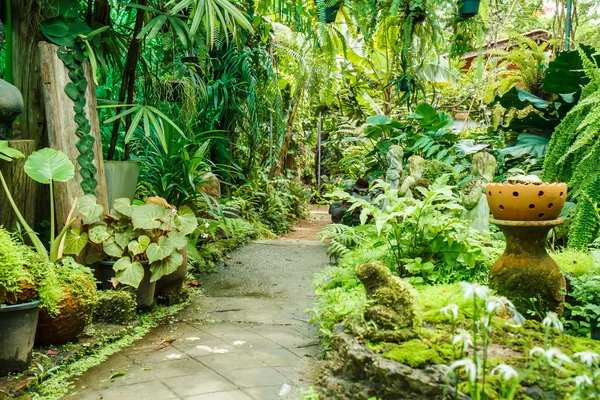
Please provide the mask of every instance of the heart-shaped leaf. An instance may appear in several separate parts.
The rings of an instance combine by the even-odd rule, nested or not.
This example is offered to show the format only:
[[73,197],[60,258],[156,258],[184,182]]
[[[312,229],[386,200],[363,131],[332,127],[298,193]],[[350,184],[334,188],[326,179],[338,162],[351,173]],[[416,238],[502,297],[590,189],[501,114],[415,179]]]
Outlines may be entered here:
[[85,195],[77,199],[77,209],[79,213],[83,215],[83,224],[91,224],[99,221],[101,216],[104,212],[104,208],[99,204],[97,204],[96,197],[93,195]]
[[172,231],[168,233],[168,237],[171,242],[175,248],[179,250],[183,248],[187,245],[187,239],[184,235],[177,231]]
[[114,200],[113,205],[114,209],[123,215],[128,217],[131,218],[132,211],[132,207],[130,199],[126,198],[119,198]]
[[141,263],[137,261],[131,263],[131,259],[128,257],[122,257],[114,264],[113,268],[116,274],[116,280],[121,283],[132,286],[136,288],[139,286],[144,277],[144,269]]
[[177,228],[183,235],[188,235],[192,233],[196,229],[198,224],[197,219],[193,211],[188,207],[184,206],[179,209],[174,221]]
[[146,250],[146,254],[150,263],[152,263],[158,260],[162,260],[172,254],[175,249],[175,247],[169,238],[162,235],[159,239],[158,243],[151,243]]
[[147,204],[134,207],[131,214],[132,221],[135,228],[138,229],[150,230],[159,228],[164,219],[170,214],[170,210],[162,206],[155,204]]
[[31,154],[25,162],[24,169],[27,175],[36,181],[44,184],[48,184],[52,181],[65,182],[74,177],[74,165],[65,154],[57,150],[49,148],[44,148]]
[[116,258],[121,257],[123,254],[123,248],[122,248],[118,245],[113,237],[110,237],[102,243],[103,249],[106,254],[111,257]]
[[88,241],[88,233],[85,232],[81,233],[79,229],[72,229],[66,233],[65,238],[63,254],[79,255],[86,245]]
[[92,243],[100,244],[107,240],[110,236],[107,225],[104,223],[98,223],[91,226],[89,230],[89,238]]
[[182,264],[183,260],[182,254],[178,251],[174,251],[170,256],[162,260],[151,263],[150,268],[152,274],[151,277],[151,282],[154,282],[166,275],[173,273]]
[[114,236],[116,242],[120,247],[124,248],[128,246],[130,242],[138,236],[140,236],[130,227],[126,227],[128,228],[124,231],[120,232],[115,232]]
[[142,235],[136,240],[131,241],[127,246],[132,255],[135,256],[144,252],[148,247],[150,243],[150,238],[144,235]]

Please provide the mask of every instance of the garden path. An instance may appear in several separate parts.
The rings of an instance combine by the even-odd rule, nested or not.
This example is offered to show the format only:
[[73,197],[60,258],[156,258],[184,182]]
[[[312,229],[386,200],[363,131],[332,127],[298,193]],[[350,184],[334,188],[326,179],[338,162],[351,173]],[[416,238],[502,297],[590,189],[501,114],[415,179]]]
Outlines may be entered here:
[[300,222],[290,234],[277,240],[257,240],[234,252],[220,273],[207,276],[203,281],[203,295],[194,297],[190,305],[173,317],[168,323],[154,329],[140,341],[116,354],[103,363],[87,371],[75,384],[75,388],[66,399],[91,399],[122,400],[139,399],[240,400],[296,399],[302,388],[310,382],[310,371],[320,350],[316,328],[308,323],[309,316],[304,311],[312,306],[314,294],[310,287],[313,274],[328,262],[324,245],[316,241],[315,235],[329,220],[326,209],[313,208],[309,219]]

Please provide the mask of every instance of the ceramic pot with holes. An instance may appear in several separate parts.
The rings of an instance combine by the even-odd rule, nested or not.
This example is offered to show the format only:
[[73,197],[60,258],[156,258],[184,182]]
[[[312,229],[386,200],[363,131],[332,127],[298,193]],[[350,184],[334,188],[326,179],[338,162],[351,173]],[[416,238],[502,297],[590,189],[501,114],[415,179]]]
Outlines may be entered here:
[[567,195],[567,185],[564,183],[500,183],[496,182],[487,184],[486,190],[486,194],[489,207],[495,219],[517,221],[543,221],[554,220],[558,218],[565,203]]

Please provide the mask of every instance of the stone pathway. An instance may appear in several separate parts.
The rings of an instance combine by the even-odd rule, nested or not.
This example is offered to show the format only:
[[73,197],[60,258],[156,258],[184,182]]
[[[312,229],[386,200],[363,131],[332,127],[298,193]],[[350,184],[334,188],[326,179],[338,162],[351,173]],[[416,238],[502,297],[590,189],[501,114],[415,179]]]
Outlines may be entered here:
[[310,287],[313,274],[329,261],[325,253],[325,246],[314,241],[314,236],[329,219],[324,209],[314,209],[309,219],[301,224],[298,229],[282,239],[269,241],[255,241],[235,252],[220,273],[207,276],[203,283],[203,295],[197,297],[168,324],[156,328],[132,346],[110,357],[106,362],[91,369],[76,381],[75,390],[65,398],[83,400],[90,399],[127,400],[131,399],[244,400],[296,399],[301,389],[308,387],[311,379],[310,372],[320,351],[316,328],[308,323],[309,315],[304,311],[312,307],[314,294]]

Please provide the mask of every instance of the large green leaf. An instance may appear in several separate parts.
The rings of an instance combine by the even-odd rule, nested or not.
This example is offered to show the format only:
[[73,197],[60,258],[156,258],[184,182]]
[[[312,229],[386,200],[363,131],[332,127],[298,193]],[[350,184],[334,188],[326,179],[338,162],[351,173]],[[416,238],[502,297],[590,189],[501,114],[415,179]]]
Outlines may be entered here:
[[174,245],[168,237],[162,236],[158,239],[158,243],[151,243],[146,250],[146,254],[149,262],[152,263],[158,260],[162,260],[172,254],[175,249]]
[[[547,93],[559,94],[572,93],[580,90],[582,86],[588,83],[589,79],[585,72],[582,60],[578,50],[573,50],[559,52],[554,60],[550,62],[546,70],[543,82],[543,91]],[[600,61],[600,55],[592,47],[585,45],[581,45],[581,50],[588,56]]]
[[133,229],[130,227],[126,227],[128,228],[121,232],[115,232],[114,235],[116,243],[121,247],[124,248],[128,247],[129,243],[134,239],[139,236],[137,232]]
[[171,213],[171,210],[160,205],[154,204],[145,204],[133,208],[131,215],[132,221],[135,229],[139,229],[150,230],[159,228],[164,219]]
[[13,158],[24,158],[24,155],[18,150],[9,147],[8,145],[8,141],[0,141],[0,159],[7,161],[12,161]]
[[139,261],[131,262],[130,257],[122,257],[114,264],[113,268],[116,274],[116,280],[121,283],[132,286],[136,288],[139,286],[144,277],[144,273],[145,273],[143,265]]
[[178,251],[174,251],[170,256],[164,259],[155,262],[150,264],[150,269],[152,273],[151,278],[151,282],[157,281],[157,280],[166,275],[173,273],[182,264],[183,260],[182,254]]
[[177,231],[172,231],[168,233],[168,237],[171,242],[175,248],[179,250],[183,248],[187,245],[187,239],[184,235]]
[[83,223],[88,225],[99,221],[104,211],[102,205],[98,204],[94,195],[85,195],[77,199],[77,209],[79,213],[83,215]]
[[180,233],[184,235],[188,235],[192,233],[197,228],[198,224],[197,219],[193,211],[188,207],[184,206],[179,209],[174,221],[176,226]]
[[74,165],[65,154],[57,150],[49,148],[44,148],[31,154],[28,158],[25,163],[24,169],[28,176],[34,180],[41,183],[48,184],[52,181],[65,182],[74,177]]
[[65,236],[64,247],[63,253],[66,254],[79,255],[86,245],[88,241],[88,234],[85,232],[80,232],[80,230],[75,228],[67,232]]
[[521,110],[529,106],[532,106],[540,111],[548,108],[549,103],[542,99],[515,86],[514,86],[503,95],[495,98],[494,102],[498,102],[505,108],[514,108]]
[[127,246],[132,256],[135,256],[144,252],[148,247],[150,243],[150,238],[144,235],[142,235],[136,240],[129,242],[128,246]]
[[103,242],[102,244],[104,252],[111,257],[116,258],[121,257],[123,254],[123,248],[122,248],[116,243],[115,239],[111,237]]
[[110,238],[110,234],[109,234],[107,225],[104,223],[97,223],[90,227],[89,232],[89,238],[91,242],[96,244],[100,244]]
[[131,218],[132,211],[132,207],[131,202],[129,198],[119,198],[114,200],[113,205],[114,209],[118,212],[126,216]]

